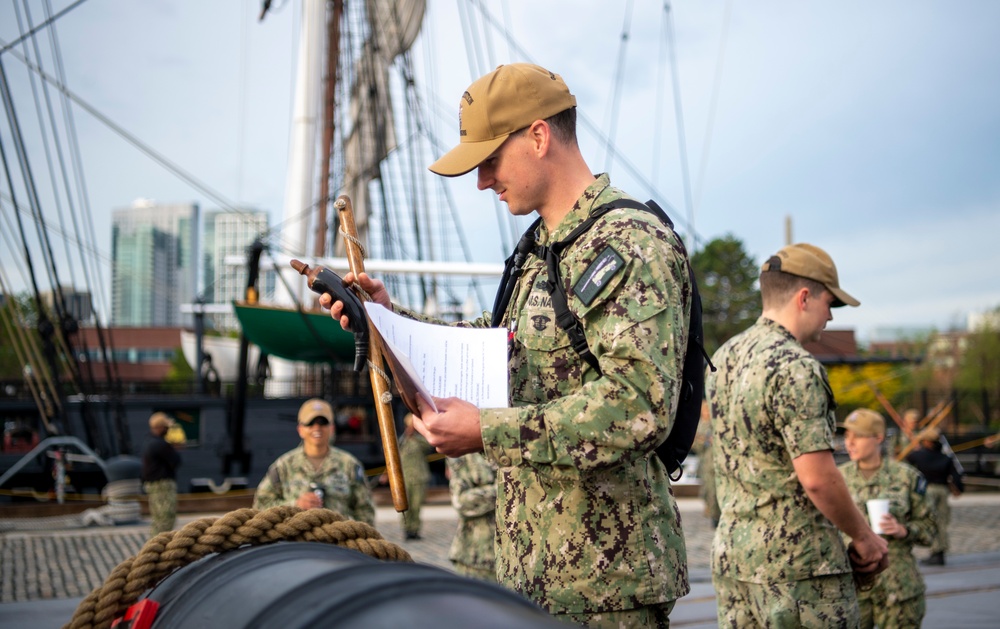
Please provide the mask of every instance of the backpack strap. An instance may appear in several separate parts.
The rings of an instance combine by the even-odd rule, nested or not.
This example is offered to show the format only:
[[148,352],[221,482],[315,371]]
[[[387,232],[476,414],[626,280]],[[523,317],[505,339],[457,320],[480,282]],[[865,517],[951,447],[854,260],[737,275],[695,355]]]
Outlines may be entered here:
[[542,220],[539,216],[523,234],[517,244],[513,253],[505,260],[505,267],[494,303],[491,319],[491,327],[499,327],[502,318],[507,308],[518,279],[523,272],[523,266],[528,254],[532,252],[535,246],[535,234]]
[[548,274],[546,289],[551,298],[557,325],[567,333],[574,351],[600,375],[604,375],[597,359],[590,350],[581,321],[569,310],[567,293],[562,283],[559,262],[563,252],[592,227],[605,214],[614,209],[629,208],[645,211],[655,215],[666,225],[672,229],[673,223],[662,209],[654,202],[643,203],[629,198],[622,198],[602,205],[591,211],[587,217],[562,240],[547,246],[535,245],[535,235],[541,219],[537,219],[522,236],[513,254],[506,260],[504,272],[494,305],[491,326],[497,327],[508,306],[515,285],[522,272],[522,266],[530,252],[545,261]]
[[[548,273],[548,279],[546,283],[546,289],[551,297],[557,325],[567,333],[574,351],[594,369],[596,370],[599,376],[603,375],[597,359],[590,350],[581,322],[569,309],[567,296],[561,281],[561,276],[559,270],[559,252],[566,247],[557,248],[553,247],[537,247],[537,254],[545,260]],[[555,244],[561,245],[567,242],[565,240]]]
[[[631,208],[646,211],[652,211],[646,204],[627,198],[623,198],[602,205],[595,209],[564,239],[547,247],[536,247],[536,254],[545,260],[548,273],[546,288],[551,297],[557,325],[567,333],[574,351],[596,371],[599,377],[603,375],[597,359],[590,350],[581,321],[569,310],[567,295],[561,279],[559,263],[562,253],[609,211],[622,208]],[[663,221],[672,227],[672,223],[660,209]]]

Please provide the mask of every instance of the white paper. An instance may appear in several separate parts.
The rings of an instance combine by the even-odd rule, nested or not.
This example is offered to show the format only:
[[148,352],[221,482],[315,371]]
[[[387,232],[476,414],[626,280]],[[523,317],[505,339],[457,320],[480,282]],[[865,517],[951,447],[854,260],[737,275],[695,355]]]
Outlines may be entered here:
[[419,322],[396,314],[373,302],[365,302],[365,306],[370,319],[386,343],[387,347],[414,377],[422,393],[440,397],[456,397],[471,403],[480,408],[506,408],[508,404],[507,334],[506,328],[463,328]]

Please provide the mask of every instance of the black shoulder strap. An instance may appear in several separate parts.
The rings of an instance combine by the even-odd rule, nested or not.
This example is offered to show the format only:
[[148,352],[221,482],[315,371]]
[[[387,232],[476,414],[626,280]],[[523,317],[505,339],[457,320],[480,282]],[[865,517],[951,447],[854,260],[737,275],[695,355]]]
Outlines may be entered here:
[[524,233],[517,244],[514,251],[505,262],[505,267],[493,307],[491,319],[491,327],[499,327],[502,318],[508,306],[515,285],[522,272],[522,268],[528,254],[532,252],[535,245],[537,229],[542,220],[539,216]]
[[561,280],[559,265],[561,254],[608,212],[615,209],[630,208],[650,212],[669,228],[673,229],[673,223],[665,212],[652,200],[644,203],[628,198],[622,198],[602,205],[592,210],[586,218],[563,239],[548,246],[535,246],[536,231],[541,219],[537,219],[522,236],[513,254],[506,260],[504,272],[494,305],[491,325],[496,328],[508,306],[515,284],[528,253],[532,253],[545,260],[548,276],[546,288],[552,300],[557,325],[567,333],[573,348],[599,375],[603,375],[597,359],[590,350],[581,322],[570,311],[566,292]]
[[649,205],[627,198],[623,198],[602,205],[595,209],[564,239],[547,247],[540,247],[537,253],[545,259],[548,272],[548,279],[546,287],[551,297],[557,325],[567,332],[572,346],[579,356],[595,370],[599,376],[603,375],[599,362],[590,350],[581,322],[569,311],[567,294],[561,280],[559,261],[562,253],[609,211],[622,208],[630,208],[652,212],[672,228],[672,223],[655,203],[649,202],[656,208],[655,212]]

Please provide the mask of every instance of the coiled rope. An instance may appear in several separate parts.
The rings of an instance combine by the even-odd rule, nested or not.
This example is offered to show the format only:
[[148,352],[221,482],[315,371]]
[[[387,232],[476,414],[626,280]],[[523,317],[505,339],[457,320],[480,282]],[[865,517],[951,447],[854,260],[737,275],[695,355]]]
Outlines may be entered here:
[[263,510],[242,508],[216,518],[204,518],[194,521],[175,531],[163,532],[148,540],[136,556],[125,560],[114,568],[103,584],[82,600],[70,621],[62,629],[106,629],[148,590],[175,571],[210,554],[232,550],[245,545],[260,545],[281,541],[301,541],[330,543],[355,550],[380,560],[397,561],[413,561],[408,552],[396,544],[386,540],[370,525],[348,519],[336,512],[324,509],[303,510],[297,507],[281,506]]

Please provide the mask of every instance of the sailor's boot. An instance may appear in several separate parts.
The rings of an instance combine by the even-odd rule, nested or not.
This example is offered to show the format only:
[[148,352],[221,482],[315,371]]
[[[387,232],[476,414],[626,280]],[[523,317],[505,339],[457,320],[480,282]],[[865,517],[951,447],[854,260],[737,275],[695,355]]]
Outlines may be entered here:
[[929,557],[919,562],[923,565],[932,566],[940,566],[945,565],[944,552],[933,552]]

